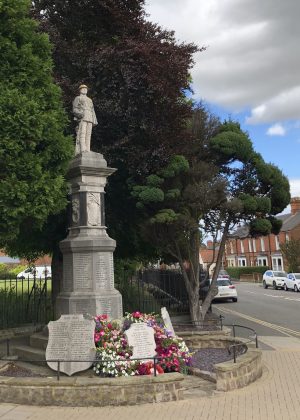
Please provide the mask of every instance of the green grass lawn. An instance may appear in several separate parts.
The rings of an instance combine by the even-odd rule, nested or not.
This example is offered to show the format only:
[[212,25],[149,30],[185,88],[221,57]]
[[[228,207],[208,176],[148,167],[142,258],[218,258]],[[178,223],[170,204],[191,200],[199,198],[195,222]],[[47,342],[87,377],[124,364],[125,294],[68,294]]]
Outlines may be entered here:
[[[0,292],[6,290],[7,292],[10,291],[16,293],[14,294],[30,293],[33,289],[34,283],[36,291],[39,290],[43,289],[45,284],[45,280],[41,279],[36,279],[36,281],[29,279],[21,279],[19,280],[13,279],[9,280],[0,280]],[[52,284],[51,279],[47,279],[46,290],[47,288],[47,293],[51,292]]]
[[51,298],[51,280],[47,280],[45,284],[45,280],[14,280],[0,280],[0,329],[18,326],[23,324],[41,322],[46,323],[53,318],[53,310]]

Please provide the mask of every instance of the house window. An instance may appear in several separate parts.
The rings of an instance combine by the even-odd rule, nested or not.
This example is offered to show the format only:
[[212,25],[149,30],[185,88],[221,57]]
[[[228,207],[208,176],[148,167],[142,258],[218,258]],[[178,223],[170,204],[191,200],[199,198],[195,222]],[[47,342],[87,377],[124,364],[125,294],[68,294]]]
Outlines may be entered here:
[[234,243],[230,242],[230,253],[233,254],[234,253],[233,250],[233,244]]
[[276,250],[280,250],[279,237],[277,236],[275,236],[275,242]]
[[248,239],[248,244],[249,252],[252,252],[252,246],[251,239]]
[[246,260],[246,258],[238,258],[238,266],[239,266],[243,267],[247,265]]
[[234,267],[235,266],[235,262],[234,258],[229,258],[228,261],[228,266],[230,267]]
[[243,255],[244,251],[244,245],[243,240],[240,241],[241,247],[241,252]]
[[282,257],[272,257],[272,262],[273,270],[275,270],[279,271],[283,270],[283,264]]
[[265,245],[264,238],[260,238],[261,250],[263,252],[265,252]]
[[268,266],[268,261],[267,257],[258,257],[257,260],[257,265],[260,266]]
[[254,239],[252,240],[253,248],[253,252],[256,252],[256,240]]
[[287,243],[289,240],[289,235],[287,232],[285,237],[286,241]]

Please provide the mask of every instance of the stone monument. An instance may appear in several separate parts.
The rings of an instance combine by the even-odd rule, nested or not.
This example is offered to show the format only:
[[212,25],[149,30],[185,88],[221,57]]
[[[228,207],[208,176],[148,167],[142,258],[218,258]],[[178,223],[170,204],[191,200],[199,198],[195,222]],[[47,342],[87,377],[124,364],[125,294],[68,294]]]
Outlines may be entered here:
[[75,373],[90,368],[95,357],[96,351],[94,340],[94,336],[95,324],[93,320],[84,319],[82,315],[62,315],[59,320],[48,322],[49,338],[46,353],[46,359],[48,364],[51,369],[56,370],[58,369],[57,359],[60,361],[59,370],[70,376]]
[[152,358],[148,360],[151,360],[156,354],[156,345],[154,337],[154,329],[145,323],[133,323],[130,327],[125,333],[129,346],[132,346],[133,350],[133,355],[132,353],[131,359],[140,358]]
[[61,290],[56,301],[56,317],[59,318],[63,314],[88,314],[94,316],[100,314],[106,314],[113,319],[121,318],[123,314],[121,294],[114,288],[114,274],[113,253],[116,245],[114,240],[108,236],[105,225],[104,190],[108,176],[115,172],[115,169],[107,167],[107,163],[102,154],[90,151],[90,143],[93,126],[97,124],[92,100],[86,96],[87,90],[86,85],[80,85],[80,95],[76,97],[73,103],[73,110],[75,118],[78,123],[77,131],[75,155],[70,164],[67,176],[71,191],[71,224],[67,238],[60,242],[60,248],[63,254],[63,280]]
[[167,329],[170,333],[172,337],[176,337],[176,334],[173,327],[169,314],[166,308],[167,307],[162,307],[161,310],[161,315],[165,325]]

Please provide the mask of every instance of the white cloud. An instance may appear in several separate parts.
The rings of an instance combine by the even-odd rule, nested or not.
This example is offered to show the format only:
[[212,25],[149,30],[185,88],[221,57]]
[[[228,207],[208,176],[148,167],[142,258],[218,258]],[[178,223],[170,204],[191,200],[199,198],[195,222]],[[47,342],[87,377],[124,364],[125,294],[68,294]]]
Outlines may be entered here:
[[[300,179],[290,179],[289,181],[290,185],[290,189],[291,197],[300,197]],[[286,214],[291,213],[291,207],[292,206],[288,205],[281,214]]]
[[278,94],[264,103],[251,110],[251,115],[246,119],[246,123],[253,124],[271,122],[279,119],[286,120],[291,119],[300,120],[300,86],[291,89]]
[[300,79],[299,75],[300,57],[298,44],[300,37],[300,26],[298,22],[300,14],[300,0],[294,0],[169,0],[148,0],[147,5],[150,20],[157,22],[164,27],[175,30],[177,38],[182,41],[193,42],[200,46],[209,46],[206,51],[195,55],[195,64],[192,74],[196,96],[236,111],[251,108],[252,112],[247,122],[253,123],[284,121],[292,119],[300,120]]
[[291,196],[294,197],[300,197],[300,179],[291,179],[289,180],[290,186]]
[[273,125],[267,130],[267,135],[274,136],[284,136],[286,134],[286,130],[285,129],[281,124],[277,123]]

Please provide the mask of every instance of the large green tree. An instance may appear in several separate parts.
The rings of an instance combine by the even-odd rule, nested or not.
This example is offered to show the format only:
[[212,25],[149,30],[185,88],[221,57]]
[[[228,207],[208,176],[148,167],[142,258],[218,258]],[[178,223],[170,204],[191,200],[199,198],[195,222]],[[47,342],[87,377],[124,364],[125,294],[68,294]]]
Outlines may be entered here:
[[189,299],[189,305],[192,320],[199,321],[201,315],[199,311],[200,281],[199,252],[201,241],[201,222],[210,209],[215,208],[225,200],[225,182],[219,175],[219,168],[214,163],[209,148],[211,138],[218,133],[220,121],[206,110],[201,104],[194,112],[189,124],[189,131],[191,135],[189,146],[185,151],[185,155],[174,155],[164,168],[147,177],[144,184],[132,186],[132,194],[143,217],[140,226],[141,231],[145,239],[157,248],[161,256],[171,258],[180,264],[181,269]]
[[[170,163],[162,170],[148,177],[145,184],[133,187],[133,195],[137,201],[137,206],[143,212],[146,222],[141,229],[147,239],[158,246],[162,253],[170,254],[180,264],[189,298],[191,318],[194,322],[203,320],[216,292],[216,280],[220,268],[226,240],[230,229],[240,222],[249,223],[252,235],[274,233],[280,229],[280,222],[274,216],[284,209],[289,202],[289,182],[280,170],[273,165],[265,163],[261,156],[254,151],[251,141],[246,133],[242,131],[237,123],[227,122],[218,127],[213,124],[214,120],[204,109],[198,109],[191,125],[195,138],[192,146],[194,153],[187,158],[183,156],[174,156]],[[201,285],[199,275],[199,252],[201,231],[215,234],[215,229],[221,230],[222,233],[215,270],[210,289],[204,301],[200,300]]]
[[288,268],[289,272],[299,272],[300,268],[300,239],[296,239],[292,238],[291,239],[283,244],[280,245],[280,248],[288,264]]
[[62,104],[60,88],[55,85],[52,75],[53,65],[51,55],[51,45],[47,35],[39,32],[37,23],[30,17],[31,0],[0,0],[0,91],[0,117],[1,121],[0,134],[0,246],[8,249],[11,254],[32,258],[38,254],[51,251],[52,247],[47,234],[51,231],[53,218],[65,209],[67,203],[64,176],[68,162],[73,152],[72,138],[63,135],[67,120]]
[[202,317],[206,314],[213,298],[217,292],[216,284],[219,271],[221,267],[226,242],[230,230],[240,223],[249,225],[250,235],[255,236],[267,235],[271,233],[278,234],[283,223],[274,216],[283,211],[290,201],[290,190],[289,181],[279,168],[272,164],[265,162],[261,155],[254,150],[251,140],[246,132],[241,130],[239,123],[231,121],[227,121],[222,125],[219,133],[211,139],[210,148],[213,157],[213,161],[219,168],[219,175],[225,182],[225,198],[220,204],[205,215],[204,220],[206,230],[215,235],[216,230],[220,231],[221,235],[217,258],[210,289],[201,307]]
[[85,82],[90,88],[89,94],[93,99],[99,124],[93,131],[92,142],[92,150],[103,153],[110,166],[116,167],[118,171],[109,180],[107,191],[107,221],[110,235],[117,240],[117,255],[125,257],[147,253],[150,247],[144,247],[135,225],[138,215],[126,181],[130,178],[140,182],[148,175],[167,163],[172,155],[179,152],[185,139],[184,133],[187,119],[191,114],[191,104],[185,99],[185,91],[189,89],[190,82],[189,71],[193,62],[192,55],[197,49],[193,44],[177,43],[173,32],[166,31],[145,19],[144,0],[78,0],[75,7],[72,1],[35,0],[34,14],[41,22],[55,46],[54,55],[56,79],[64,91],[65,106],[69,109],[79,84]]

